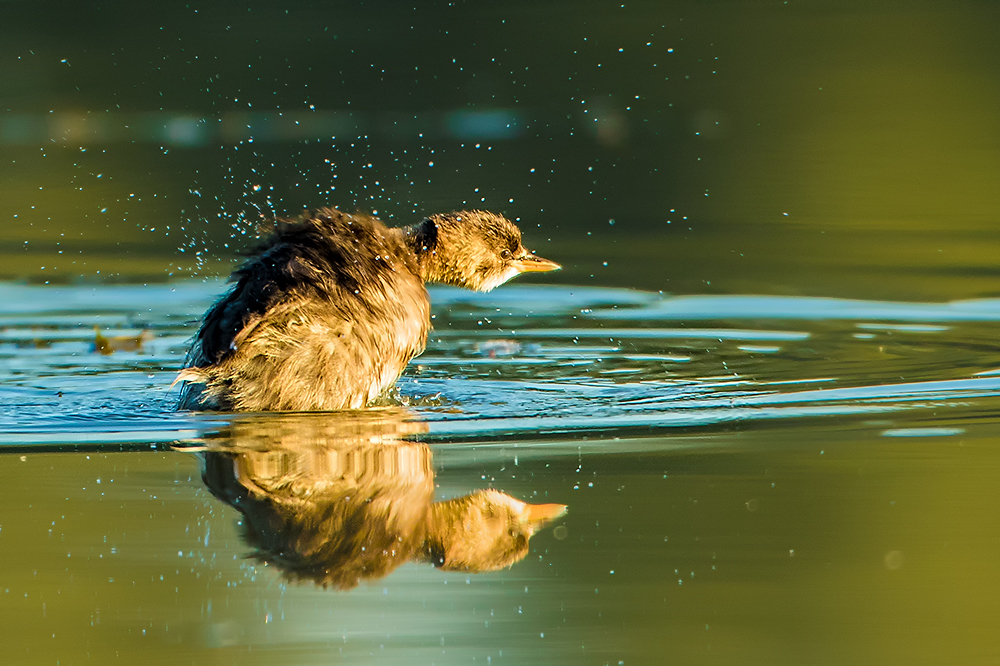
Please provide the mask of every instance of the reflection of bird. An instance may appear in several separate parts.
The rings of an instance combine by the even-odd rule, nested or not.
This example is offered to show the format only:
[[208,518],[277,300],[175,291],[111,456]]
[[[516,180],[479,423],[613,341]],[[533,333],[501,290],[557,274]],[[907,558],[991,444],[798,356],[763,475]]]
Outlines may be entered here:
[[383,577],[407,560],[425,561],[450,571],[485,572],[510,566],[526,555],[531,534],[566,512],[566,506],[557,504],[530,505],[492,489],[433,503],[434,479],[430,447],[419,443],[403,441],[399,438],[420,429],[422,423],[406,421],[403,413],[381,409],[362,418],[320,420],[304,415],[272,421],[257,419],[235,423],[203,453],[203,479],[211,492],[243,514],[244,537],[255,550],[253,556],[282,570],[288,577],[351,589],[362,580]]
[[213,306],[206,315],[179,379],[186,380],[179,407],[249,411],[314,411],[364,407],[393,384],[411,358],[423,350],[429,326],[429,302],[424,283],[433,281],[487,292],[523,272],[557,270],[559,265],[531,254],[522,246],[520,230],[500,215],[479,211],[434,215],[408,228],[388,228],[372,217],[346,214],[334,209],[319,209],[293,222],[279,222],[276,231],[234,274],[236,286]]

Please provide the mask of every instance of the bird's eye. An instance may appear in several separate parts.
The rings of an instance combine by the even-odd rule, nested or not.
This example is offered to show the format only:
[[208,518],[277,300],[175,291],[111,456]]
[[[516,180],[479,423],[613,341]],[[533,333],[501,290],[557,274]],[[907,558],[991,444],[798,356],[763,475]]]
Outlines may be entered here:
[[504,260],[509,260],[512,258],[512,254],[510,250],[508,249],[503,249],[500,254],[501,258]]

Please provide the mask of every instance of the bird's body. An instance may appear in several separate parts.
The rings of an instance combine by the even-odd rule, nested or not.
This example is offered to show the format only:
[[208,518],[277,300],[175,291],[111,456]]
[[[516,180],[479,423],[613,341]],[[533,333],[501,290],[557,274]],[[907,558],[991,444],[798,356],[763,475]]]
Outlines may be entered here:
[[409,361],[423,350],[430,325],[430,304],[424,282],[440,282],[487,291],[521,272],[557,269],[558,265],[530,254],[521,246],[519,229],[503,217],[480,211],[436,215],[408,228],[389,228],[370,216],[346,214],[330,208],[314,211],[293,222],[279,222],[274,234],[232,275],[236,285],[207,312],[179,379],[185,380],[179,408],[242,411],[322,411],[363,408],[393,385]]

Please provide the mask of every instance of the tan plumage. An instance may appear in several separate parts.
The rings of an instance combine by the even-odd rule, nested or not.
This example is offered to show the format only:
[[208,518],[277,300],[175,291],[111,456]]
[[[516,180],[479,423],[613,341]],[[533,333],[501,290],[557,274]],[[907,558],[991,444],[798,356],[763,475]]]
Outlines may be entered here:
[[481,210],[435,215],[407,228],[388,228],[374,218],[326,208],[307,213],[295,222],[279,222],[275,231],[232,276],[237,284],[207,312],[178,380],[184,381],[179,408],[245,411],[320,411],[363,408],[392,386],[410,360],[424,349],[429,326],[430,305],[424,282],[438,282],[487,292],[522,272],[556,270],[560,266],[524,250],[517,227],[501,216]]

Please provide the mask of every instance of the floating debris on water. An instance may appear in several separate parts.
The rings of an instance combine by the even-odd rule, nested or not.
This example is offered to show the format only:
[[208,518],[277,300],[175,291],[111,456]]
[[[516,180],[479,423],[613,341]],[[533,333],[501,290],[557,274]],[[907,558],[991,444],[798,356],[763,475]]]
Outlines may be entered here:
[[92,350],[103,355],[110,355],[117,351],[142,351],[144,343],[148,342],[155,338],[154,334],[148,329],[144,329],[137,335],[107,337],[102,334],[99,327],[94,327],[95,335],[94,344]]

